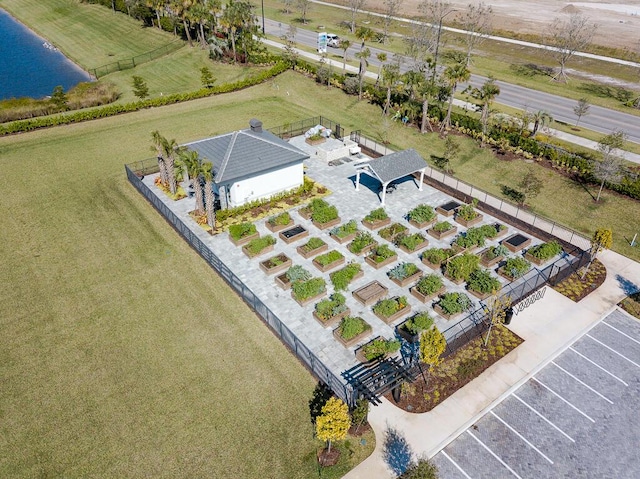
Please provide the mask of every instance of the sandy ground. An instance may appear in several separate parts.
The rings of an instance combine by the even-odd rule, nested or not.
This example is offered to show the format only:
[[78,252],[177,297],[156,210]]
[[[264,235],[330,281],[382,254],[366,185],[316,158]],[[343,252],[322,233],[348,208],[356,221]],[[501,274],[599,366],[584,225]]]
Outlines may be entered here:
[[[624,48],[640,52],[640,0],[628,0],[624,3],[580,2],[570,3],[554,0],[485,0],[485,4],[492,6],[494,13],[493,26],[497,29],[526,33],[543,34],[555,17],[568,17],[571,12],[581,13],[587,16],[597,27],[593,43],[613,47]],[[418,5],[421,0],[403,0],[401,16],[409,16],[418,15]],[[448,0],[454,8],[464,10],[469,3],[478,3],[477,0]],[[365,9],[384,10],[384,0],[368,0]]]

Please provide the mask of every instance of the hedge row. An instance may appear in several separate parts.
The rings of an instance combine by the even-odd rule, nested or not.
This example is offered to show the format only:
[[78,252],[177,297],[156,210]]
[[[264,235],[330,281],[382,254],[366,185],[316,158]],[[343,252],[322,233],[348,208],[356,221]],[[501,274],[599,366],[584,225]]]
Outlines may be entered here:
[[0,125],[0,136],[30,131],[38,129],[81,122],[91,120],[108,117],[124,113],[137,111],[143,109],[168,105],[191,100],[199,99],[214,95],[232,92],[260,84],[286,71],[289,67],[285,62],[278,62],[269,69],[247,78],[234,82],[190,92],[175,94],[123,104],[110,105],[90,110],[82,110],[60,115],[20,120]]

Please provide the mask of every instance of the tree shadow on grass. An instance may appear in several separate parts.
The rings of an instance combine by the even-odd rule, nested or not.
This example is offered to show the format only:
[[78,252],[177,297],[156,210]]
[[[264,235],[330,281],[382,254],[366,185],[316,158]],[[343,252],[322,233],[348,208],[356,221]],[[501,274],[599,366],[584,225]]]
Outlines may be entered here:
[[395,429],[388,427],[384,434],[383,452],[383,456],[386,463],[396,476],[403,474],[410,465],[412,461],[413,453],[405,438]]
[[616,279],[624,292],[628,297],[635,293],[640,292],[640,286],[618,274],[616,275]]
[[333,393],[324,383],[319,382],[314,390],[312,397],[309,401],[309,406],[311,422],[315,427],[316,418],[321,414],[321,410],[328,400],[332,397]]

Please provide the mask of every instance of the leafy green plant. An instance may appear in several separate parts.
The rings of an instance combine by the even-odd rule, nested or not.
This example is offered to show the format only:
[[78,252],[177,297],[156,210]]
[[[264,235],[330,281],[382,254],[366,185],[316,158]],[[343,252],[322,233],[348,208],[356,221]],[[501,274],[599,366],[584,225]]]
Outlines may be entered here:
[[347,310],[346,301],[345,297],[341,293],[335,292],[328,298],[322,300],[315,305],[315,314],[321,319],[325,321],[342,313]]
[[422,258],[430,263],[435,264],[440,264],[447,260],[447,259],[455,254],[451,249],[436,248],[432,248],[423,252]]
[[359,317],[355,317],[347,316],[341,320],[340,326],[338,328],[338,334],[345,340],[350,340],[354,338],[366,330],[371,328],[363,319]]
[[454,227],[453,226],[450,222],[446,221],[442,221],[444,222],[440,222],[436,223],[433,227],[433,230],[438,233],[443,233],[452,229]]
[[394,223],[384,228],[379,231],[379,235],[383,238],[389,240],[393,239],[397,235],[405,232],[408,228],[405,226],[398,223]]
[[404,323],[402,327],[411,334],[414,335],[428,329],[432,326],[434,321],[432,317],[426,312],[419,312]]
[[499,245],[495,246],[492,246],[487,249],[484,254],[484,258],[489,261],[494,259],[498,257],[503,257],[509,255],[509,250],[503,245]]
[[399,311],[403,309],[408,306],[407,298],[403,296],[399,297],[380,300],[373,308],[374,313],[383,317],[387,318],[391,316]]
[[255,256],[268,247],[276,243],[276,239],[271,235],[267,235],[267,236],[256,238],[250,241],[245,247],[247,251],[251,256]]
[[489,271],[480,269],[471,273],[468,282],[468,288],[481,294],[488,294],[499,290],[501,285],[499,280],[491,275]]
[[361,270],[360,264],[356,263],[351,263],[339,270],[330,274],[330,279],[336,291],[346,291],[348,288],[348,286],[353,279]]
[[362,347],[362,352],[366,359],[370,361],[398,351],[400,348],[400,341],[396,339],[392,339],[376,338],[376,339]]
[[340,252],[336,250],[332,250],[322,255],[316,257],[314,261],[323,267],[328,265],[345,257]]
[[364,231],[359,231],[356,236],[349,246],[349,250],[353,253],[357,254],[361,252],[368,246],[377,243],[371,233]]
[[257,231],[256,227],[253,223],[245,222],[239,224],[231,225],[229,228],[229,233],[232,238],[237,241],[245,237],[256,233]]
[[445,314],[451,315],[463,312],[467,310],[471,307],[471,300],[466,294],[457,292],[453,292],[451,293],[447,293],[442,296],[438,304],[442,309]]
[[552,241],[547,243],[543,243],[532,247],[527,250],[527,254],[528,254],[537,259],[545,261],[552,258],[557,255],[562,251],[562,247],[557,241]]
[[468,248],[478,246],[484,246],[486,238],[494,238],[497,234],[497,229],[492,225],[484,225],[479,227],[470,227],[466,232],[459,235],[455,240],[455,244],[463,248]]
[[274,216],[273,216],[268,219],[268,223],[272,226],[284,226],[288,225],[291,221],[291,218],[288,212],[284,212],[278,215]]
[[473,199],[472,203],[461,206],[458,208],[457,213],[458,217],[459,217],[466,221],[470,221],[477,217],[480,214],[474,209],[477,207],[478,201],[477,199]]
[[319,248],[326,244],[323,240],[317,237],[312,237],[301,247],[305,252],[309,252]]
[[437,216],[434,210],[431,206],[424,204],[419,204],[414,208],[407,213],[407,218],[411,221],[413,221],[418,224],[427,223],[433,220]]
[[285,274],[287,278],[292,284],[299,281],[308,281],[311,277],[311,273],[302,266],[300,265],[294,265],[289,268]]
[[325,291],[326,291],[326,281],[322,278],[312,278],[305,281],[298,281],[293,283],[292,288],[294,297],[300,301],[303,301],[307,299],[318,295]]
[[416,265],[412,263],[405,262],[397,265],[388,272],[388,276],[392,279],[400,281],[405,279],[420,271]]
[[451,259],[445,266],[445,274],[455,281],[464,280],[466,281],[473,272],[479,268],[479,257],[472,254],[462,254],[464,255],[457,256]]
[[329,222],[334,220],[338,218],[338,212],[336,207],[332,205],[329,205],[326,207],[318,209],[314,209],[311,216],[313,221],[321,224]]
[[369,214],[365,215],[364,221],[373,223],[374,222],[384,220],[388,218],[388,216],[384,208],[380,208],[372,210]]
[[503,267],[503,271],[505,274],[513,279],[519,278],[528,272],[531,266],[530,262],[519,256],[517,257],[513,257],[508,259]]
[[405,247],[409,251],[413,251],[427,239],[420,233],[414,233],[409,235],[400,235],[396,240],[396,245]]
[[415,288],[419,293],[425,296],[428,296],[433,294],[440,290],[443,286],[443,282],[440,276],[436,274],[430,274],[421,278],[416,285]]
[[348,236],[357,232],[357,224],[355,220],[351,220],[344,224],[331,229],[330,233],[335,236],[339,238],[344,238]]
[[396,255],[396,252],[387,245],[383,244],[384,245],[379,245],[372,250],[369,256],[375,263],[380,263]]
[[367,420],[369,409],[369,401],[364,398],[359,398],[356,402],[355,406],[351,412],[352,424],[357,425],[364,424]]

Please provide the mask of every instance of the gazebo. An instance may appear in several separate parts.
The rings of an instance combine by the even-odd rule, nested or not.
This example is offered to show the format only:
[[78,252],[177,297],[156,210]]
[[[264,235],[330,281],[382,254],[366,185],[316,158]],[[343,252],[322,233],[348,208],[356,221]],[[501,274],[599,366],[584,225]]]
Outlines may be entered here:
[[355,189],[359,192],[360,177],[362,173],[366,174],[376,179],[382,183],[382,190],[381,203],[384,207],[385,202],[387,185],[393,181],[412,174],[419,171],[420,175],[419,190],[422,191],[425,167],[427,166],[425,160],[417,153],[415,149],[409,149],[390,154],[382,157],[359,163],[355,165],[356,169],[356,180]]

